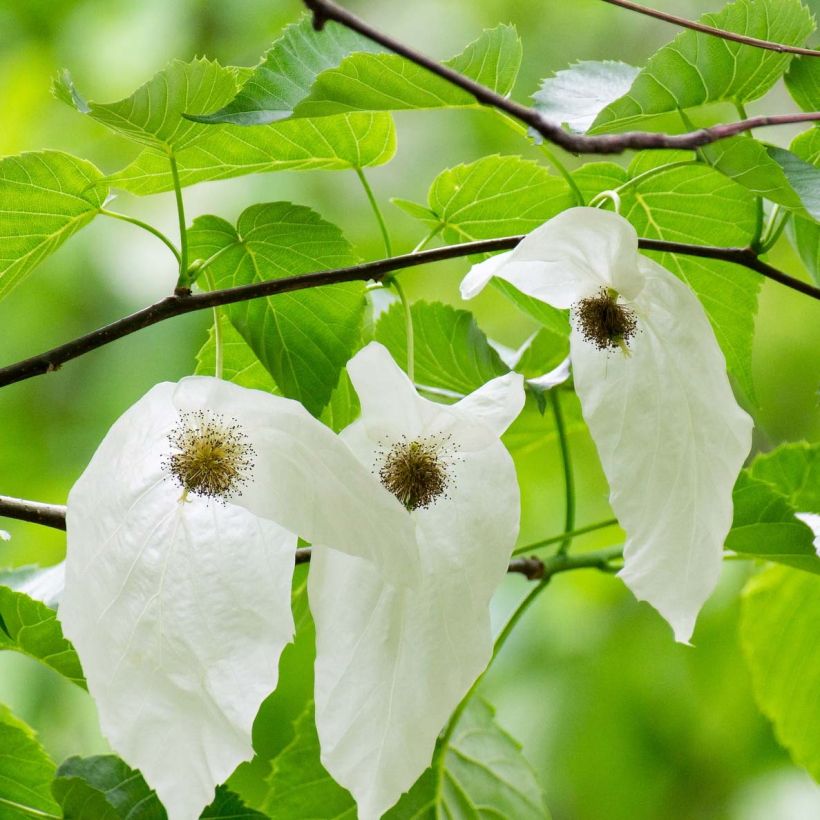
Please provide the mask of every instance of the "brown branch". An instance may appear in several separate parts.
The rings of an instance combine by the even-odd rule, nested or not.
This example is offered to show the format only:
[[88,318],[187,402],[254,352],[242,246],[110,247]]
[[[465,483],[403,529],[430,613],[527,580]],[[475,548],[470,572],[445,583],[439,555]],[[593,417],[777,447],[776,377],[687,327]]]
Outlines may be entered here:
[[[352,281],[378,280],[395,271],[438,261],[514,248],[523,236],[511,236],[452,245],[365,263],[344,268],[304,274],[193,295],[186,291],[178,293],[110,324],[45,352],[0,369],[0,387],[59,369],[64,363],[128,335],[172,317],[204,309],[303,289]],[[676,253],[731,262],[751,269],[794,290],[820,300],[820,289],[784,273],[761,261],[750,248],[725,248],[678,243],[649,239],[639,239],[641,249]]]
[[692,149],[760,127],[803,122],[820,121],[820,112],[752,117],[738,122],[713,126],[677,135],[638,131],[592,136],[567,132],[559,125],[548,120],[537,110],[514,101],[430,58],[372,27],[366,22],[330,0],[302,0],[312,13],[315,28],[321,29],[327,21],[334,21],[360,34],[418,65],[474,96],[478,102],[493,107],[506,113],[532,128],[546,139],[572,153],[608,154],[619,153],[629,149]]
[[763,49],[784,53],[792,53],[806,56],[819,57],[820,51],[813,49],[782,44],[716,28],[711,26],[637,4],[628,0],[603,0],[601,1],[679,26],[727,40]]

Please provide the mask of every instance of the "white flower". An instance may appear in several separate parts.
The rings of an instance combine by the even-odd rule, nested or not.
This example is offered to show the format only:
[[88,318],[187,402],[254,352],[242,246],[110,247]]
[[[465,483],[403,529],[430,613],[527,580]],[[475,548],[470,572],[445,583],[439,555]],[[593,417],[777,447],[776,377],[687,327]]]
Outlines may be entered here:
[[[371,499],[394,494],[408,507],[404,517],[413,524],[423,579],[418,590],[387,584],[369,563],[332,550],[313,553],[308,588],[317,635],[315,693],[317,726],[325,768],[357,799],[360,820],[380,817],[429,765],[438,733],[493,654],[488,606],[492,595],[505,573],[519,526],[519,493],[513,462],[498,438],[522,409],[522,377],[514,373],[495,379],[450,407],[422,399],[383,346],[372,342],[349,362],[348,371],[361,403],[362,417],[340,433],[343,440],[375,476]],[[393,543],[384,542],[385,553],[392,554]]]
[[392,497],[371,499],[372,478],[340,440],[295,402],[204,376],[155,386],[114,424],[69,495],[67,514],[68,548],[65,589],[59,612],[64,631],[78,651],[103,730],[115,751],[141,772],[167,808],[170,820],[195,820],[234,768],[252,755],[251,728],[260,703],[276,687],[278,658],[294,629],[289,600],[297,536],[379,561],[388,538],[393,552],[384,568],[418,578],[414,536],[403,509]]
[[513,251],[495,256],[473,267],[461,284],[465,300],[477,294],[494,275],[506,280],[522,292],[559,308],[572,308],[571,355],[575,387],[611,489],[610,502],[627,536],[621,577],[637,597],[652,604],[672,626],[677,640],[688,642],[698,613],[719,578],[723,543],[732,521],[732,488],[751,443],[752,420],[737,405],[728,382],[724,359],[702,306],[689,288],[666,269],[638,253],[637,236],[631,225],[615,213],[573,207],[531,232]]

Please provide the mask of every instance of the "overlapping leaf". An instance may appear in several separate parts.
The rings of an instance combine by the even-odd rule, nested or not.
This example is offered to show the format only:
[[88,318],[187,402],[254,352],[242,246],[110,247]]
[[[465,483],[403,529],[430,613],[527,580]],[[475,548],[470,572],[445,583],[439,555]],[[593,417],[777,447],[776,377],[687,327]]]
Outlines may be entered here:
[[[652,56],[627,93],[601,111],[590,129],[592,133],[651,126],[651,118],[665,113],[721,101],[744,103],[761,97],[787,69],[792,55],[765,50],[688,30],[686,30]],[[799,0],[736,0],[717,13],[703,15],[701,21],[714,27],[780,43],[801,45],[814,28],[813,16]]]
[[793,59],[785,78],[785,82],[789,91],[802,110],[809,112],[820,110],[820,62],[816,57],[806,56],[800,56]]
[[820,444],[810,444],[806,442],[797,442],[782,445],[770,452],[757,457],[749,468],[750,475],[759,480],[768,482],[787,498],[789,503],[799,512],[820,513]]
[[38,741],[32,729],[17,718],[4,706],[0,704],[0,816],[5,820],[15,820],[34,817],[57,818],[58,807],[51,797],[49,786],[54,775],[55,765]]
[[41,151],[6,157],[0,160],[0,299],[4,296],[60,245],[94,218],[105,201],[107,188],[102,182],[102,174],[91,163],[57,151]]
[[[363,285],[358,282],[292,292],[229,306],[227,311],[231,321],[269,372],[284,395],[300,400],[316,416],[327,403],[341,371],[359,340],[364,306]],[[353,264],[356,260],[340,231],[308,208],[280,202],[254,205],[240,215],[236,228],[218,217],[208,216],[197,218],[189,232],[191,258],[206,259],[221,251],[211,267],[218,287],[227,287]]]

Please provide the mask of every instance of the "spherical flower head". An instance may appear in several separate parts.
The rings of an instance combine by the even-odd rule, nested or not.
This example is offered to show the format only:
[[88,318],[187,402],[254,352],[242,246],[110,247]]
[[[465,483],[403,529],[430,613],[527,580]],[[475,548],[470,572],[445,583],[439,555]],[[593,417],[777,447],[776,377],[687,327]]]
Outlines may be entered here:
[[570,346],[575,388],[611,488],[610,503],[627,535],[621,577],[639,599],[649,601],[672,625],[677,641],[688,642],[698,612],[717,582],[721,567],[723,543],[732,521],[732,487],[751,445],[751,419],[738,407],[727,378],[725,360],[700,302],[684,283],[660,265],[639,254],[636,230],[618,214],[590,208],[571,208],[531,232],[514,250],[474,265],[461,284],[462,297],[472,298],[495,276],[508,281],[521,292],[558,308],[571,308],[572,329]]
[[448,460],[453,457],[452,449],[449,445],[452,437],[423,436],[409,441],[403,435],[400,440],[392,443],[385,449],[378,472],[382,485],[399,500],[408,511],[427,508],[442,497],[446,497],[446,490],[451,479],[448,470]]

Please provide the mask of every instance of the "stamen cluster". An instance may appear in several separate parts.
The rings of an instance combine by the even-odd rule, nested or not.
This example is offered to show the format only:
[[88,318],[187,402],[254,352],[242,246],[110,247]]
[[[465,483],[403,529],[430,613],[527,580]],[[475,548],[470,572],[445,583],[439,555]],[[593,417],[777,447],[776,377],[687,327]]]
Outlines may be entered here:
[[410,511],[428,507],[444,494],[449,483],[449,479],[446,467],[445,452],[450,437],[442,438],[429,437],[408,441],[403,436],[401,441],[393,444],[383,455],[383,461],[378,473],[384,487],[390,492]]
[[601,350],[625,349],[639,328],[634,311],[617,301],[617,292],[602,288],[596,295],[579,301],[573,308],[583,338]]
[[167,436],[173,452],[161,463],[163,468],[183,488],[184,492],[225,501],[237,493],[246,482],[253,465],[253,458],[256,454],[249,442],[247,435],[238,423],[226,423],[219,414],[201,410],[181,414],[178,423]]

